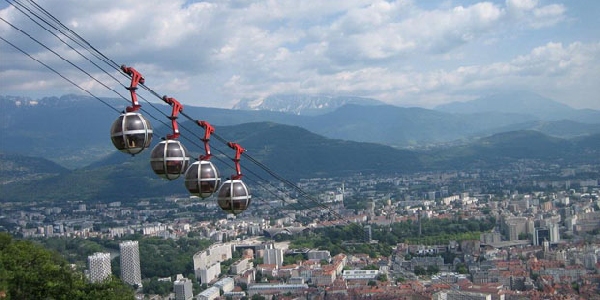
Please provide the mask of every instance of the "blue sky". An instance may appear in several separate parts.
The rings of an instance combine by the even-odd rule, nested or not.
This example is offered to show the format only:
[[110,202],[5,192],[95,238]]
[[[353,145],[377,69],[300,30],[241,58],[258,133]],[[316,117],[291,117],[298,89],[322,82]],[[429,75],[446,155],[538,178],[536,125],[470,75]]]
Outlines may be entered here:
[[[105,0],[101,1],[43,0],[35,2],[116,63],[132,66],[144,75],[147,86],[158,93],[177,98],[184,105],[230,108],[243,97],[258,100],[272,94],[320,94],[360,96],[374,98],[393,105],[431,108],[448,102],[464,101],[509,90],[528,90],[576,108],[600,109],[600,1],[507,0],[503,1],[320,1],[163,1],[157,0],[137,1]],[[54,69],[94,95],[102,97],[120,97],[111,88],[128,97],[122,85],[129,85],[127,78],[108,68],[109,76],[70,49],[48,31],[41,28],[14,7],[3,1],[0,11],[0,36]],[[0,94],[31,97],[58,96],[83,91],[0,39]],[[91,78],[14,28],[9,23],[25,32],[91,75]],[[159,100],[139,92],[151,101]]]

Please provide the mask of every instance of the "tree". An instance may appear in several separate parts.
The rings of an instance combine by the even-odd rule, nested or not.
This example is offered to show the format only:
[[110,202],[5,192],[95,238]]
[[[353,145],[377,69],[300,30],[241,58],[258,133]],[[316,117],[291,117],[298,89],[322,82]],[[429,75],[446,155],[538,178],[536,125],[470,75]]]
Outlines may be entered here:
[[469,273],[468,269],[464,263],[460,263],[456,265],[455,270],[457,272],[460,274],[467,274]]
[[150,294],[167,295],[172,291],[173,287],[173,283],[169,281],[158,281],[158,277],[157,279],[156,277],[149,280],[145,280],[143,284],[143,292],[146,294]]
[[125,299],[134,299],[134,291],[113,276],[104,282],[96,284],[88,282],[81,273],[72,270],[66,260],[59,255],[29,241],[13,240],[11,236],[6,233],[0,233],[0,276],[0,288],[6,292],[7,299],[106,299],[110,300]]
[[417,275],[425,275],[426,273],[426,269],[421,266],[415,266],[413,270],[414,274]]
[[440,268],[436,265],[431,265],[427,267],[426,273],[429,275],[437,274],[440,270]]

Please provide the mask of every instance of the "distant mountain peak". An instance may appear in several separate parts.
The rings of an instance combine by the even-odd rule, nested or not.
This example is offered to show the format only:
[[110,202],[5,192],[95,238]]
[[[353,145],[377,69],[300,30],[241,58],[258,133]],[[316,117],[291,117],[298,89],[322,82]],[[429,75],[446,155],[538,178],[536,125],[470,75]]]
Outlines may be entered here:
[[53,96],[45,97],[38,99],[34,99],[29,97],[21,96],[6,96],[0,95],[0,106],[23,108],[27,107],[42,106],[63,106],[67,103],[82,103],[91,102],[93,98],[89,96],[72,94],[67,94],[59,97]]
[[261,110],[281,112],[299,115],[318,115],[327,113],[333,111],[342,106],[348,104],[371,105],[380,105],[385,104],[378,100],[367,98],[348,96],[316,95],[288,94],[281,94],[277,95],[271,95],[264,98],[250,99],[248,98],[240,100],[233,108],[239,110]]
[[437,106],[435,110],[451,113],[459,113],[468,114],[490,112],[525,114],[532,115],[544,120],[557,120],[564,119],[567,114],[573,113],[574,109],[567,105],[542,96],[533,92],[520,90],[518,91],[508,91],[478,98],[474,100],[463,102],[454,102]]

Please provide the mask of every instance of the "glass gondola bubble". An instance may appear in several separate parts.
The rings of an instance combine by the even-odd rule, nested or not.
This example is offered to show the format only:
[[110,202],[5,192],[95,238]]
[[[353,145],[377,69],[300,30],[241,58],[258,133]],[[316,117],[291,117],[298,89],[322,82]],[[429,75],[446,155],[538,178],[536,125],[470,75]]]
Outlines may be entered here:
[[242,180],[228,180],[224,182],[218,192],[217,201],[220,208],[226,212],[234,214],[238,214],[244,211],[248,208],[251,203],[251,196],[247,187]]
[[237,152],[233,160],[235,163],[236,174],[232,175],[230,179],[224,182],[218,192],[217,201],[222,210],[229,213],[236,214],[243,212],[248,208],[251,202],[251,196],[247,187],[241,179],[243,175],[241,172],[240,160],[242,153],[247,151],[237,143],[229,142],[226,144]]
[[120,115],[118,119],[114,121],[111,127],[111,139],[113,144],[119,151],[134,155],[139,153],[145,149],[148,148],[152,140],[153,130],[149,121],[140,114],[136,112],[127,112]]
[[170,180],[178,179],[182,173],[183,175],[188,168],[190,159],[187,149],[178,140],[170,139],[166,139],[157,144],[152,151],[150,159],[151,166],[154,172],[161,177]]
[[221,181],[218,170],[211,161],[205,160],[199,160],[190,165],[185,174],[185,185],[190,193],[203,199],[209,197],[219,189]]

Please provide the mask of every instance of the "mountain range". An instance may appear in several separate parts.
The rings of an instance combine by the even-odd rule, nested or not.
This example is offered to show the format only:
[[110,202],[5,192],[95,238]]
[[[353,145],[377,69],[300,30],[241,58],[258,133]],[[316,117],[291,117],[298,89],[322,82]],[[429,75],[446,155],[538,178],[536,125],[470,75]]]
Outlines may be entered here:
[[[386,145],[397,148],[416,149],[442,145],[467,143],[471,140],[507,131],[532,130],[556,137],[571,138],[600,132],[600,111],[590,110],[577,110],[529,93],[513,94],[506,95],[512,109],[498,112],[485,107],[485,103],[494,103],[489,97],[432,109],[398,107],[367,99],[365,105],[356,104],[361,98],[351,97],[345,102],[339,96],[319,114],[307,115],[278,111],[276,103],[285,103],[280,95],[276,100],[261,103],[271,103],[268,111],[256,106],[254,110],[226,109],[186,106],[183,111],[189,116],[210,122],[220,132],[219,127],[254,122],[270,122],[301,127],[326,138]],[[110,123],[118,117],[118,113],[130,104],[127,100],[104,98],[99,101],[91,97],[67,95],[60,97],[49,97],[37,100],[14,97],[0,96],[0,134],[6,141],[0,150],[48,158],[68,168],[74,168],[86,165],[88,161],[102,157],[112,151],[111,145],[106,144],[109,134]],[[164,103],[142,104],[142,112],[154,125],[158,137],[164,137],[170,130],[167,116],[171,109]],[[296,96],[297,107],[307,107],[329,98],[322,96]],[[202,129],[191,127],[199,135]],[[71,146],[65,151],[64,142]],[[518,106],[522,98],[523,107]],[[463,108],[469,105],[476,108]]]
[[437,106],[435,109],[439,111],[457,114],[474,114],[488,112],[525,115],[533,116],[541,121],[551,121],[570,120],[585,123],[600,123],[600,112],[595,110],[587,109],[574,109],[567,105],[552,100],[531,92],[525,91],[511,91],[482,97],[471,101],[463,102],[454,102]]
[[[247,151],[241,162],[243,172],[252,180],[261,181],[274,173],[292,180],[304,178],[346,176],[356,174],[397,174],[439,170],[467,170],[471,168],[498,168],[523,159],[567,163],[600,163],[600,124],[567,120],[544,120],[538,116],[518,114],[513,112],[471,111],[467,114],[369,103],[368,105],[343,104],[331,112],[308,116],[279,112],[217,109],[187,106],[184,110],[188,116],[199,116],[215,125],[215,135],[211,140],[215,163],[225,178],[233,173],[232,152],[222,141],[239,142]],[[69,95],[35,100],[17,97],[0,97],[0,134],[5,142],[0,145],[0,182],[2,186],[1,201],[16,201],[64,199],[92,201],[148,198],[187,193],[182,183],[173,184],[156,176],[148,165],[150,148],[133,157],[116,151],[110,141],[109,127],[129,102],[117,99],[103,99]],[[170,111],[166,104],[143,105],[143,113],[153,124],[155,134],[151,148],[171,131],[167,115]],[[180,117],[179,122],[182,133],[181,140],[196,158],[203,151],[201,138],[203,131],[195,122]],[[401,148],[390,141],[406,141],[403,145],[415,145],[415,149]],[[598,112],[571,110],[569,114],[593,114]],[[447,143],[444,147],[422,147],[434,143]]]
[[515,91],[487,96],[465,102],[455,102],[438,106],[434,110],[412,107],[399,107],[385,104],[370,98],[297,95],[275,96],[254,100],[243,99],[233,108],[236,110],[262,112],[283,112],[289,115],[284,119],[267,119],[271,121],[286,124],[300,126],[318,134],[331,138],[384,144],[396,147],[421,147],[467,140],[507,131],[522,130],[532,130],[539,131],[551,136],[567,138],[600,132],[600,111],[585,109],[575,109],[555,101],[527,91]]
[[[600,163],[600,134],[569,140],[551,137],[535,131],[518,131],[499,134],[481,139],[471,144],[424,151],[403,150],[377,144],[328,139],[298,127],[264,122],[223,127],[227,133],[223,138],[236,140],[245,147],[247,156],[243,156],[240,162],[246,183],[254,188],[275,177],[293,181],[304,178],[351,176],[359,174],[371,174],[395,176],[417,172],[442,170],[500,169],[513,163],[527,159],[548,163]],[[37,203],[61,200],[68,201],[105,202],[118,201],[126,202],[141,199],[162,199],[174,195],[188,195],[181,178],[173,181],[167,181],[156,176],[150,168],[150,148],[134,156],[115,151],[83,168],[69,170],[43,158],[27,157],[20,154],[6,154],[0,155],[2,193],[0,193],[0,202],[13,201],[30,201],[34,199]],[[235,173],[231,160],[232,150],[215,141],[211,143],[214,155],[212,160],[220,171],[223,179]]]

